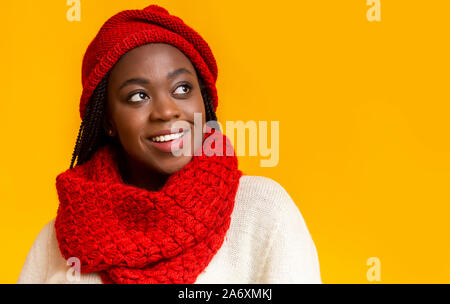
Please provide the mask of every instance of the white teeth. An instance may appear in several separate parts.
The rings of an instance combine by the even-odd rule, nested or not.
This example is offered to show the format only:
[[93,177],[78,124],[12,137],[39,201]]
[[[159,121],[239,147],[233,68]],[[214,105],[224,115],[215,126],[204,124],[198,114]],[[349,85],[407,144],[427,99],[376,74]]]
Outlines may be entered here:
[[161,142],[169,141],[172,140],[176,139],[180,137],[185,133],[183,132],[179,132],[181,133],[174,133],[162,136],[158,136],[151,138],[152,141]]

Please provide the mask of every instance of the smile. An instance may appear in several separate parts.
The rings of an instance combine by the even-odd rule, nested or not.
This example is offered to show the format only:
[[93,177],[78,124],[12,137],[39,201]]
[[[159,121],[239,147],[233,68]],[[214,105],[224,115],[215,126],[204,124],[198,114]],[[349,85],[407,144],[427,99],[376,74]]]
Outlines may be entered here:
[[180,138],[181,137],[183,136],[185,132],[183,131],[179,132],[166,135],[161,136],[157,136],[150,138],[151,141],[156,142],[165,142]]

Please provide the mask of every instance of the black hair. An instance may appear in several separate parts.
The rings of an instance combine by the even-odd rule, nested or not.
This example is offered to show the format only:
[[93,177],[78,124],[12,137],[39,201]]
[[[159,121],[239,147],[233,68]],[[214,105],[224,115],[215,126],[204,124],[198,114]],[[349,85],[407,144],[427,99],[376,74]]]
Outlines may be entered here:
[[[103,125],[103,120],[106,113],[107,99],[107,86],[110,72],[108,72],[102,79],[97,86],[89,100],[80,126],[70,166],[71,170],[77,157],[77,165],[79,165],[90,159],[91,156],[101,147],[105,145],[110,144],[115,146],[120,145],[117,136],[113,138],[107,135]],[[206,117],[206,121],[217,121],[217,117],[213,107],[212,100],[202,80],[197,71],[196,71],[205,108]]]

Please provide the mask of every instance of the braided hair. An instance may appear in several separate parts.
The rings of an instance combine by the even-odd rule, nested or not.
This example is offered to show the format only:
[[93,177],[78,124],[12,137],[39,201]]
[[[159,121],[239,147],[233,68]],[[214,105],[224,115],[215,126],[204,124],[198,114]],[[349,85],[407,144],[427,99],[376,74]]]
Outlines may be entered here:
[[[88,160],[100,147],[109,144],[117,146],[119,142],[117,137],[112,138],[106,134],[106,132],[103,127],[103,119],[106,114],[107,96],[107,87],[110,71],[102,78],[89,100],[86,109],[85,114],[80,126],[70,165],[70,169],[72,169],[77,157],[77,166]],[[204,102],[206,117],[206,121],[212,121],[217,122],[217,117],[213,108],[212,99],[207,91],[203,81],[197,72],[197,77],[200,85],[201,93]]]

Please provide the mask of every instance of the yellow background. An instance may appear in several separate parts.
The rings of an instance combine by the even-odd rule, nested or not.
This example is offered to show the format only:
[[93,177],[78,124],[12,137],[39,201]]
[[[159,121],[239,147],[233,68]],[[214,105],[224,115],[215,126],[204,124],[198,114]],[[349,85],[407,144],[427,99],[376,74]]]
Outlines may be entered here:
[[107,18],[124,9],[142,8],[152,3],[162,5],[197,30],[210,44],[218,62],[219,121],[223,124],[228,120],[280,121],[280,158],[278,166],[271,168],[259,167],[260,157],[239,157],[240,167],[246,174],[267,176],[279,182],[293,198],[304,217],[318,250],[323,283],[368,283],[366,260],[372,256],[381,259],[381,283],[450,283],[449,204],[450,200],[449,89],[449,1],[431,1],[381,0],[381,22],[369,22],[366,17],[368,7],[365,0],[331,1],[211,1],[141,1],[81,0],[81,22],[68,22],[65,15],[69,8],[65,0],[0,1],[1,102],[0,199],[0,283],[15,283],[30,247],[40,229],[55,216],[58,203],[54,178],[69,166],[80,122],[78,108],[81,91],[81,60],[87,45]]

